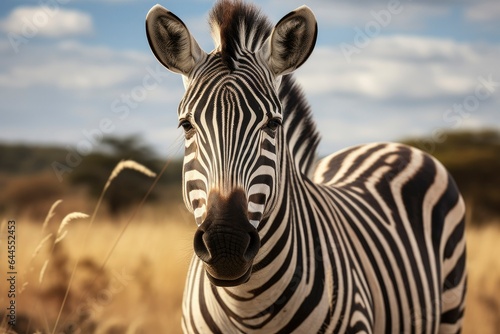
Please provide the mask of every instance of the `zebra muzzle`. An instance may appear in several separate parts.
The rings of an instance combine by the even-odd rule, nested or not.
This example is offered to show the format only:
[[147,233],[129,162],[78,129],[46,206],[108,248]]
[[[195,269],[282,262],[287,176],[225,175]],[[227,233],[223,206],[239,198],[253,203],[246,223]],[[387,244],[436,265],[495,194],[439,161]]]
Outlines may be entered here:
[[199,227],[194,236],[194,249],[196,254],[204,263],[207,276],[215,286],[234,286],[245,283],[250,278],[253,261],[260,247],[260,239],[257,231],[247,218],[246,198],[241,190],[223,198],[218,194],[209,194],[209,208],[206,219]]

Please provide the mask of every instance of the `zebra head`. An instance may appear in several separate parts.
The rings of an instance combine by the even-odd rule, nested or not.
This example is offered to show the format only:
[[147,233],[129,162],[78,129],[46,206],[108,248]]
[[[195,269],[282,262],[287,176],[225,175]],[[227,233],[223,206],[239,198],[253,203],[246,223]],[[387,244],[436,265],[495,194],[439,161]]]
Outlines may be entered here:
[[281,146],[284,137],[282,124],[283,117],[279,91],[282,76],[290,73],[304,63],[314,48],[317,31],[315,18],[310,9],[303,6],[285,16],[274,28],[253,7],[245,6],[239,1],[220,1],[211,12],[210,21],[215,48],[211,53],[204,52],[179,18],[159,5],[154,6],[147,15],[146,26],[148,40],[155,57],[168,69],[182,75],[186,92],[178,108],[179,125],[185,130],[185,152],[183,172],[183,193],[186,206],[193,213],[198,226],[194,239],[194,251],[204,263],[207,276],[216,286],[235,286],[246,282],[250,277],[254,259],[260,249],[259,224],[268,218],[276,202],[279,186]]

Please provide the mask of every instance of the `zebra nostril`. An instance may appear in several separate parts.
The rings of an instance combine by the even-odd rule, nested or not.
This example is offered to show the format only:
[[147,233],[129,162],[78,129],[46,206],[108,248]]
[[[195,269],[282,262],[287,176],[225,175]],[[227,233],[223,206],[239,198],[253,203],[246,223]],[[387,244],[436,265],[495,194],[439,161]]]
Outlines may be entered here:
[[249,232],[249,237],[250,239],[247,247],[243,255],[243,258],[247,261],[252,261],[257,254],[260,248],[260,239],[258,234],[257,231],[253,231]]
[[202,230],[198,229],[195,233],[194,240],[194,250],[196,254],[203,262],[207,263],[211,260],[211,256],[205,242],[203,238],[203,236],[205,232]]
[[[240,233],[238,239],[230,239],[239,234],[229,234],[227,234],[225,238],[222,236],[226,233],[219,234],[219,236],[215,238],[213,237],[218,234],[209,232],[199,228],[195,233],[193,242],[195,254],[204,262],[209,265],[213,261],[213,257],[211,251],[216,251],[215,256],[218,258],[217,254],[219,254],[221,249],[225,249],[229,252],[225,255],[226,259],[229,254],[234,257],[238,257],[247,262],[251,262],[259,251],[260,247],[260,239],[257,230],[241,234]],[[232,242],[226,242],[229,240],[237,241],[236,244],[247,246],[244,248],[224,248],[230,246]],[[225,244],[220,244],[216,246],[217,242],[215,240],[221,241],[222,240],[226,240]],[[221,245],[226,245],[222,247],[220,247]]]

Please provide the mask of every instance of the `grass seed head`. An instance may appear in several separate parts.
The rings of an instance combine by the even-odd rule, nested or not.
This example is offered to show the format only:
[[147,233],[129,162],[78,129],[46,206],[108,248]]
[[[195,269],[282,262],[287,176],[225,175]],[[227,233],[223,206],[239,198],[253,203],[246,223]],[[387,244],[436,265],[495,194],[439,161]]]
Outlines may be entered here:
[[35,250],[32,255],[32,259],[35,258],[40,251],[43,246],[47,241],[48,240],[52,237],[52,233],[50,233],[42,239],[39,243],[35,249]]
[[40,271],[39,278],[39,284],[41,284],[43,280],[44,275],[49,262],[49,259],[46,259]]
[[62,232],[65,226],[69,224],[72,220],[79,219],[85,219],[89,217],[88,215],[80,212],[72,212],[65,216],[59,226],[57,233],[57,240],[62,234]]
[[42,226],[42,233],[41,231],[42,235],[51,218],[52,219],[55,214],[54,212],[56,208],[62,201],[61,199],[60,199],[53,203],[48,213]]
[[135,161],[131,160],[122,160],[116,165],[106,183],[104,190],[106,190],[114,179],[125,169],[131,169],[141,173],[149,177],[155,177],[157,174],[153,172],[149,169],[143,165]]

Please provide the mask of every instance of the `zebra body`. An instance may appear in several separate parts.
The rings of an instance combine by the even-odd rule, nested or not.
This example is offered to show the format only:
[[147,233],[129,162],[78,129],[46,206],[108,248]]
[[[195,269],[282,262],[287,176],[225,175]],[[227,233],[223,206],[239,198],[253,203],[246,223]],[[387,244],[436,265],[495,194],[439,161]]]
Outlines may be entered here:
[[[299,176],[283,195],[288,201],[264,222],[260,234],[265,236],[271,228],[276,228],[257,253],[252,279],[241,287],[227,288],[214,287],[204,275],[203,262],[195,256],[191,265],[184,297],[184,328],[186,332],[203,333],[342,333],[351,332],[384,333],[454,333],[460,330],[461,322],[441,323],[441,319],[457,320],[463,316],[465,277],[465,242],[462,237],[464,225],[464,205],[454,183],[440,163],[418,150],[394,143],[380,143],[350,148],[321,160],[314,174],[314,182]],[[292,240],[299,238],[306,243],[299,249],[293,247]],[[275,261],[287,267],[287,271],[276,265]],[[419,187],[429,189],[424,194]]]
[[377,143],[348,148],[323,159],[315,165],[315,152],[319,139],[308,105],[290,73],[307,59],[316,40],[316,23],[310,9],[302,7],[284,17],[273,29],[255,8],[238,1],[219,1],[212,11],[210,19],[216,48],[209,55],[201,50],[180,19],[157,5],[148,14],[146,25],[149,42],[157,58],[169,69],[183,75],[186,91],[179,107],[179,120],[186,133],[184,168],[184,200],[199,226],[194,238],[195,255],[192,260],[184,293],[182,326],[185,333],[451,333],[460,332],[464,308],[465,284],[464,203],[453,180],[441,164],[423,152],[400,144]]

